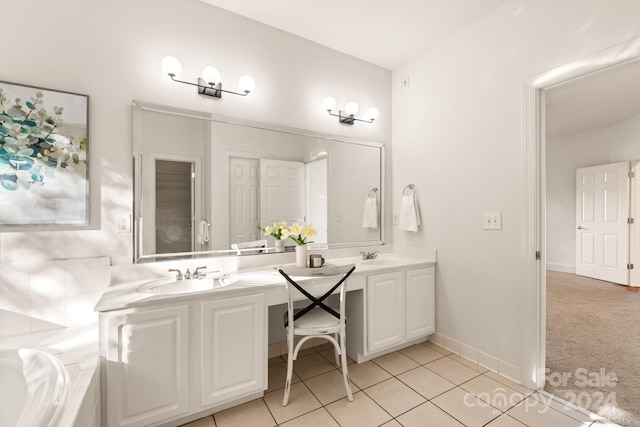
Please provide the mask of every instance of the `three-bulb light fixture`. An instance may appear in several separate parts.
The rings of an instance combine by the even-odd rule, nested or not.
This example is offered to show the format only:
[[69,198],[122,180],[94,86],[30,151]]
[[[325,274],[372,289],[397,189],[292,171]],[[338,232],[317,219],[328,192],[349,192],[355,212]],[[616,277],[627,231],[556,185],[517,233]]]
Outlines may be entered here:
[[198,78],[198,84],[176,79],[182,69],[180,62],[175,57],[167,56],[161,60],[161,68],[173,81],[194,86],[196,86],[199,94],[220,98],[222,97],[222,92],[229,93],[242,96],[246,96],[255,89],[255,82],[253,78],[247,75],[242,76],[239,81],[239,87],[241,92],[238,92],[222,89],[221,76],[219,70],[214,67],[210,66],[205,67],[202,72],[202,76]]
[[366,112],[366,120],[356,118],[355,115],[358,111],[358,105],[354,102],[348,102],[343,110],[339,110],[338,115],[332,112],[336,107],[336,100],[331,97],[326,97],[323,102],[323,107],[330,115],[338,117],[340,122],[346,124],[353,125],[355,121],[359,121],[368,123],[372,123],[378,117],[379,113],[378,109],[374,107],[368,108]]

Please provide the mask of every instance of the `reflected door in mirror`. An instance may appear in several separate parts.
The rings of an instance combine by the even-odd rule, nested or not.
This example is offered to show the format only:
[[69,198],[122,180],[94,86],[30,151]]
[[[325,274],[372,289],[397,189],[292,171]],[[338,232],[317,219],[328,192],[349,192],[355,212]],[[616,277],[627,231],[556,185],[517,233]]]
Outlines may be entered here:
[[193,182],[194,172],[192,163],[188,162],[161,160],[156,160],[156,207],[155,211],[156,233],[156,253],[160,254],[186,252],[193,252],[193,195],[194,189]]

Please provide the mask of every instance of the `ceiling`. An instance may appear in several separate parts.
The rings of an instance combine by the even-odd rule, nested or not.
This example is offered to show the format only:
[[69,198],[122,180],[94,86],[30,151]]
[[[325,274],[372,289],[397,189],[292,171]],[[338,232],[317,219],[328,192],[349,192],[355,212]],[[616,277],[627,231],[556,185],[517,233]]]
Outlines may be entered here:
[[[271,0],[200,0],[206,3],[271,26],[393,71],[423,50],[456,33],[472,22],[509,0]],[[574,133],[586,132],[612,126],[640,113],[640,60],[635,64],[622,66],[565,84],[547,91],[547,137],[551,138]]]
[[640,114],[640,60],[631,63],[609,69],[551,89],[546,92],[546,132],[547,138],[552,138],[567,135],[592,131],[613,126],[634,116]]
[[204,2],[249,18],[391,70],[398,67],[420,51],[451,35],[508,0],[302,0],[201,0]]

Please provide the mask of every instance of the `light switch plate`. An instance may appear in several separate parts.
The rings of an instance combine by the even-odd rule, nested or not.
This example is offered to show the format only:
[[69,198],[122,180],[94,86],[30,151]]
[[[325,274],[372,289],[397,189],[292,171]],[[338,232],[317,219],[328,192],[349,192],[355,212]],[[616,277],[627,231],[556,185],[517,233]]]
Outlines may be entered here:
[[485,230],[502,230],[502,223],[501,212],[485,212],[483,216],[483,222]]

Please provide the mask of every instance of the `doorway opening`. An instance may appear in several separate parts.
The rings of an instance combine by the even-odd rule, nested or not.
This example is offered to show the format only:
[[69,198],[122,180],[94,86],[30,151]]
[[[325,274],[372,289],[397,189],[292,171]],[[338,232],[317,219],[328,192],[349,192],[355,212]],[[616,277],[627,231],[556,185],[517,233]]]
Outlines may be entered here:
[[[542,389],[548,379],[546,369],[546,321],[546,270],[549,253],[548,241],[549,237],[547,218],[547,158],[546,133],[547,129],[546,98],[550,90],[585,77],[592,76],[617,67],[635,62],[640,58],[640,39],[635,39],[526,80],[524,87],[525,112],[524,133],[524,186],[523,251],[524,288],[522,361],[524,385],[536,389]],[[635,247],[630,247],[631,258],[635,256]]]

